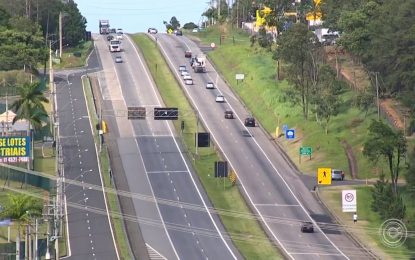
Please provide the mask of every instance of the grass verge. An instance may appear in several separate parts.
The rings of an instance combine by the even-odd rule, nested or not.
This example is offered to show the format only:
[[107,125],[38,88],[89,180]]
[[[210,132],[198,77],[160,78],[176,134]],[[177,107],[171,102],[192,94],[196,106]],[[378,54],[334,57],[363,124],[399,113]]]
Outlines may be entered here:
[[[86,59],[91,51],[93,47],[93,41],[86,41],[88,42],[83,42],[78,45],[78,46],[71,48],[64,49],[63,53],[62,54],[61,62],[53,65],[55,69],[71,68],[82,67],[86,64]],[[78,58],[75,54],[77,53],[81,54]]]
[[[193,165],[215,209],[221,212],[229,212],[238,213],[239,217],[235,217],[234,214],[219,214],[223,224],[230,235],[234,243],[241,253],[247,259],[281,259],[282,257],[272,243],[268,239],[266,235],[256,220],[252,219],[252,214],[247,206],[238,189],[230,183],[227,179],[221,180],[216,179],[212,176],[214,161],[220,160],[219,156],[213,148],[199,148],[197,156],[194,146],[194,134],[196,131],[196,116],[187,116],[179,119],[185,121],[185,129],[182,135],[183,144],[187,147],[187,151],[192,158]],[[159,51],[151,40],[145,34],[138,34],[133,36],[134,41],[141,49],[147,64],[159,90],[166,106],[171,107],[177,107],[181,111],[193,111],[191,106]],[[180,131],[180,122],[175,120],[174,124],[178,133]]]
[[[320,197],[326,206],[329,207],[331,212],[336,215],[342,226],[361,241],[377,255],[381,259],[408,259],[415,254],[414,252],[405,246],[400,246],[395,248],[386,245],[382,242],[383,236],[379,233],[379,229],[384,221],[379,216],[379,215],[371,210],[372,197],[370,189],[370,186],[357,186],[344,187],[335,186],[331,187],[324,187],[319,190]],[[353,223],[352,218],[352,213],[342,212],[341,203],[341,192],[345,189],[357,189],[357,205],[358,219],[357,223]],[[412,207],[406,211],[414,212],[414,208]]]
[[[123,219],[117,215],[121,215],[121,213],[117,195],[112,193],[106,193],[107,200],[111,219],[111,223],[113,228],[116,242],[120,256],[120,259],[130,259],[129,250],[128,240],[124,231],[124,226]],[[101,169],[101,173],[105,187],[110,188],[114,188],[111,181],[109,174],[110,165],[108,152],[105,146],[103,146],[99,155],[99,162]],[[83,78],[83,84],[86,97],[87,101],[88,110],[90,111],[90,119],[93,126],[94,126],[98,123],[98,119],[97,115],[93,101],[93,96],[91,87],[90,82],[88,78]],[[95,143],[99,144],[100,138],[98,133],[94,127],[94,137]]]

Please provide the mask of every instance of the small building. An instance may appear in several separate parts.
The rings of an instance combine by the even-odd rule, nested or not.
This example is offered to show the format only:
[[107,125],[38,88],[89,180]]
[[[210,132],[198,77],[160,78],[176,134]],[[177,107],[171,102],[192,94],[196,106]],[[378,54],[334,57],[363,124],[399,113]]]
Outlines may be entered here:
[[9,135],[18,136],[26,136],[29,125],[29,122],[26,120],[19,120],[14,123],[16,124],[13,124],[13,119],[14,119],[16,115],[13,111],[9,110],[1,114],[0,115],[0,126],[1,136]]

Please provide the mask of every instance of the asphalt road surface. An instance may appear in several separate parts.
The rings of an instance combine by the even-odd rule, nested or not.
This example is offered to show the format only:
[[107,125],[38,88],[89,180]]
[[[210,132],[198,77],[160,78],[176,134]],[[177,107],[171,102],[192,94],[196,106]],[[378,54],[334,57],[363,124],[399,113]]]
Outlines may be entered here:
[[59,124],[59,142],[62,147],[64,170],[64,178],[82,182],[82,186],[65,184],[65,202],[76,207],[67,206],[67,229],[69,238],[68,247],[68,259],[82,259],[110,260],[119,259],[109,222],[106,205],[103,192],[87,188],[89,184],[102,186],[99,167],[97,161],[97,156],[83,90],[81,79],[82,71],[74,72],[62,71],[55,74],[57,109],[57,120]]
[[[183,150],[180,146],[173,127],[170,122],[155,120],[151,116],[154,107],[163,107],[161,99],[139,52],[126,35],[122,42],[123,53],[109,53],[105,36],[94,36],[96,45],[103,71],[98,74],[103,101],[103,117],[107,122],[115,141],[109,144],[111,149],[118,149],[119,158],[111,163],[122,164],[123,171],[114,174],[124,174],[128,182],[129,189],[135,196],[133,201],[136,214],[141,231],[149,253],[156,257],[168,259],[236,259],[240,257],[216,215],[210,213],[208,209],[211,206],[192,168],[191,164],[183,154]],[[146,120],[128,120],[126,116],[126,108],[140,106],[147,108],[147,115]],[[123,63],[115,63],[115,56],[122,56]]]
[[[260,127],[247,128],[242,124],[248,113],[239,100],[220,77],[208,61],[207,73],[197,73],[191,72],[195,85],[184,85],[182,79],[178,73],[179,65],[185,65],[190,69],[189,60],[184,57],[184,52],[189,49],[195,54],[201,53],[200,49],[186,37],[163,34],[157,34],[157,43],[165,56],[171,69],[181,83],[185,92],[199,112],[200,117],[211,134],[215,142],[225,155],[227,160],[238,175],[238,181],[248,200],[255,214],[259,215],[269,236],[282,250],[288,258],[297,259],[360,259],[370,257],[366,252],[347,237],[336,225],[331,225],[332,221],[323,208],[304,184],[298,174],[287,160],[270,140]],[[314,221],[315,233],[303,233],[299,231],[302,221]],[[234,119],[224,119],[224,109],[232,109],[238,118]],[[222,93],[226,98],[226,103],[215,103],[215,96]],[[217,84],[215,89],[205,89],[208,80]],[[244,136],[243,131],[248,131],[252,137]],[[316,222],[323,222],[318,228]]]

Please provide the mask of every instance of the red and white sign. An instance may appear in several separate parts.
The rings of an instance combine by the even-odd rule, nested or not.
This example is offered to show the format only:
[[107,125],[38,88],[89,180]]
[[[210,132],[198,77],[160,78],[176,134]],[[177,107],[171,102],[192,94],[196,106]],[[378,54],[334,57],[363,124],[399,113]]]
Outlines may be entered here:
[[357,203],[356,190],[342,190],[342,211],[345,212],[356,212],[357,210]]

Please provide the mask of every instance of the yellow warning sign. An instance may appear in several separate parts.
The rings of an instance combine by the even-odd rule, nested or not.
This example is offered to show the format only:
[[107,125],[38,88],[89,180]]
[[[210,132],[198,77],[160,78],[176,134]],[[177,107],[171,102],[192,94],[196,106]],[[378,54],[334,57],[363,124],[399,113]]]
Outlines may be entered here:
[[318,168],[317,178],[319,186],[320,185],[331,185],[331,168]]

